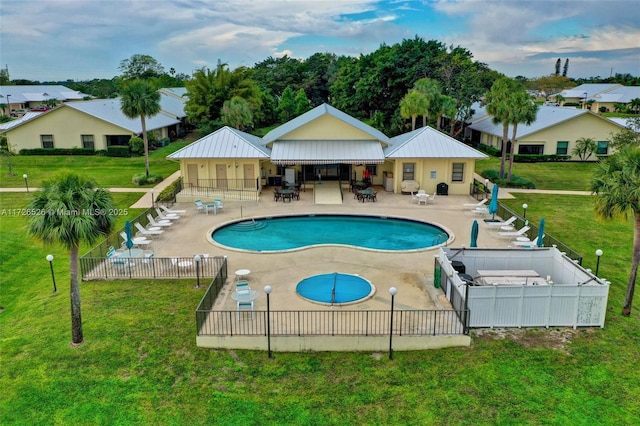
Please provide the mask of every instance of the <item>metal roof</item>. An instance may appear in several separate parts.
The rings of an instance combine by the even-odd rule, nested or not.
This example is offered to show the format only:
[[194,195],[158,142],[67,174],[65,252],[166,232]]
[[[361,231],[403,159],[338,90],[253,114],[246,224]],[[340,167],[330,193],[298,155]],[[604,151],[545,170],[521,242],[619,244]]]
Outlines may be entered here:
[[268,144],[305,125],[324,115],[328,114],[358,129],[376,139],[385,143],[389,143],[389,138],[378,130],[343,112],[327,104],[323,104],[289,121],[267,133],[263,138],[263,144]]
[[384,151],[386,158],[464,158],[481,159],[488,158],[488,156],[441,132],[427,126],[398,136],[391,139],[392,145],[385,148]]
[[271,161],[276,164],[323,164],[346,163],[354,164],[367,163],[384,163],[384,154],[379,140],[288,140],[286,141],[276,141],[273,145],[271,156]]
[[270,150],[262,145],[260,138],[238,130],[226,126],[196,141],[169,155],[167,158],[172,159],[201,158],[269,158]]
[[[516,137],[521,138],[547,128],[575,118],[585,114],[590,114],[600,119],[603,118],[587,110],[581,109],[577,109],[573,107],[555,107],[547,106],[538,109],[536,120],[530,125],[522,123],[518,124]],[[486,119],[472,124],[468,127],[474,130],[500,137],[503,135],[503,127],[501,123],[494,124],[491,119]],[[510,138],[512,135],[512,126],[509,126],[508,133]]]
[[176,117],[178,119],[186,117],[185,107],[186,99],[185,99],[169,95],[160,90],[161,99],[160,100],[161,110]]
[[[119,97],[114,99],[106,99],[65,103],[62,107],[71,108],[123,128],[137,134],[141,133],[142,131],[140,118],[129,119],[121,112],[121,101]],[[152,117],[145,117],[147,130],[153,130],[162,128],[179,123],[179,119],[162,112]]]
[[12,104],[17,103],[22,103],[38,101],[44,101],[50,99],[54,99],[62,101],[69,100],[81,100],[88,96],[78,91],[74,91],[62,85],[16,85],[14,86],[0,86],[0,103],[6,103],[6,95],[10,96],[9,102]]
[[12,128],[20,125],[37,117],[44,112],[27,112],[21,117],[17,119],[7,122],[0,124],[0,132],[3,132]]

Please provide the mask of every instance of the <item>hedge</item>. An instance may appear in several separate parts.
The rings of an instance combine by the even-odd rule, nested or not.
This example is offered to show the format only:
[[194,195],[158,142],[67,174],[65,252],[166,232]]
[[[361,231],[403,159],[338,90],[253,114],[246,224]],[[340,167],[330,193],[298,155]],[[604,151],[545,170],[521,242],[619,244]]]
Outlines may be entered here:
[[52,156],[59,155],[86,155],[84,156],[96,155],[96,150],[89,148],[39,148],[35,149],[21,149],[19,152],[20,155],[28,156],[39,155],[48,155]]
[[130,147],[128,146],[109,146],[107,149],[107,156],[112,157],[129,157],[131,156]]

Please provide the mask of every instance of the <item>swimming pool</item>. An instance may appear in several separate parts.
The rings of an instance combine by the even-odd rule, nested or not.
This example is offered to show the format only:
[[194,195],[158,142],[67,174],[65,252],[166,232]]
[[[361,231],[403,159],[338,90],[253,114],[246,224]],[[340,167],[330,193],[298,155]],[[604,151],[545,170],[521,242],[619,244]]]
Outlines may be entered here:
[[375,292],[375,286],[367,280],[357,275],[340,273],[335,272],[333,273],[316,275],[308,277],[300,281],[296,287],[296,292],[305,299],[315,303],[334,305],[341,305],[354,303],[363,301],[373,296]]
[[274,252],[301,249],[321,245],[335,245],[355,247],[372,250],[393,252],[422,250],[447,243],[450,238],[450,233],[438,226],[429,223],[406,219],[380,216],[330,215],[315,215],[278,216],[237,221],[214,230],[211,235],[212,241],[228,248],[259,252]]

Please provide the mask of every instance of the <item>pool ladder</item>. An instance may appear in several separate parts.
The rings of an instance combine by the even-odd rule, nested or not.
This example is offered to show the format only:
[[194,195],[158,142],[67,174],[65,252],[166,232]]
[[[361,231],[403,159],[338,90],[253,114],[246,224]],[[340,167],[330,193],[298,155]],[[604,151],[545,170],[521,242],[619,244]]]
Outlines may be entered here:
[[268,224],[264,221],[257,222],[254,218],[250,218],[250,220],[239,222],[233,225],[232,228],[237,231],[251,231],[265,228]]

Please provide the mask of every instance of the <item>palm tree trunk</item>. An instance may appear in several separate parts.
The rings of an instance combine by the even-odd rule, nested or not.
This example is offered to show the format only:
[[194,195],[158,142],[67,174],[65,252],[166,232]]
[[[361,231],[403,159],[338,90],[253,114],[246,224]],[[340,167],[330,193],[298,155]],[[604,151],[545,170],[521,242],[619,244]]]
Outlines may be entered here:
[[418,118],[414,115],[413,114],[411,118],[412,126],[412,131],[415,130],[416,118]]
[[149,175],[149,151],[147,134],[145,116],[141,114],[141,125],[142,129],[144,146],[145,160],[145,168],[146,176],[148,179]]
[[516,138],[517,127],[517,123],[514,123],[513,132],[511,140],[511,144],[509,160],[509,164],[507,180],[510,181],[512,176],[512,168],[514,159],[514,155]]
[[71,310],[72,338],[72,345],[78,345],[83,343],[83,337],[81,311],[80,290],[78,275],[78,268],[79,248],[76,244],[69,252],[70,262],[70,288]]
[[634,244],[633,249],[632,264],[629,278],[625,298],[625,300],[622,311],[622,315],[627,317],[631,315],[632,305],[637,277],[639,262],[640,264],[640,211],[635,213],[634,224]]
[[506,152],[508,133],[508,125],[503,125],[503,137],[502,142],[501,157],[500,174],[500,178],[504,178],[505,169],[506,157]]

